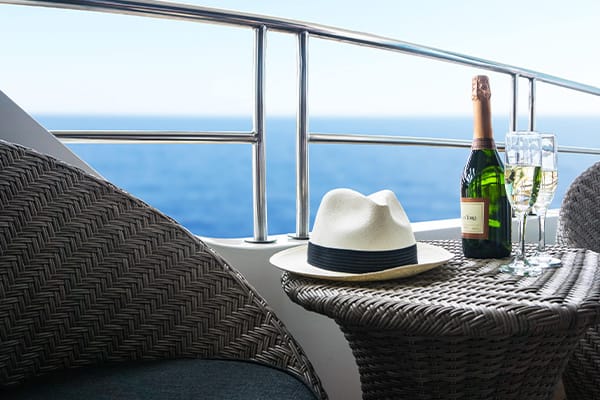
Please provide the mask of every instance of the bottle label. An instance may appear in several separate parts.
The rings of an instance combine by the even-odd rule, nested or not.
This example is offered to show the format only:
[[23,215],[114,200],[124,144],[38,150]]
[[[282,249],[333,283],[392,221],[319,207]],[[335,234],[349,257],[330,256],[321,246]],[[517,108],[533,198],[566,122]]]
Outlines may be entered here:
[[484,198],[461,198],[461,211],[462,229],[461,227],[462,238],[473,239],[488,239],[488,234],[489,226],[488,222],[489,214],[489,200]]

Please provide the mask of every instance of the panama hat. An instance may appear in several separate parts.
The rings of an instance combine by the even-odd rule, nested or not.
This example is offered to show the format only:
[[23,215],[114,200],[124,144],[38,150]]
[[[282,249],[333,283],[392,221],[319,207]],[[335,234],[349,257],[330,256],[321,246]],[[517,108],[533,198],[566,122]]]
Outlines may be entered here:
[[291,248],[277,253],[270,258],[270,262],[280,269],[306,276],[336,280],[363,281],[392,279],[411,276],[428,270],[443,264],[454,256],[443,248],[425,243],[416,242],[409,219],[400,203],[392,191],[383,190],[367,196],[350,189],[334,189],[324,196],[318,209],[313,228],[308,244]]

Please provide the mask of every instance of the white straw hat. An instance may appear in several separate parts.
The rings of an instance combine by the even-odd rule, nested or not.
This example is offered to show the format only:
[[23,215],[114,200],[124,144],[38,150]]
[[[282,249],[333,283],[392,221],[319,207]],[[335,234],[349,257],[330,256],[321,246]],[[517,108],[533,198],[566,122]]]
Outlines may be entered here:
[[382,280],[410,276],[431,269],[448,261],[453,255],[443,248],[424,243],[416,243],[410,222],[403,208],[392,191],[385,190],[366,196],[351,189],[335,189],[324,195],[317,213],[312,233],[308,244],[284,250],[272,256],[270,262],[278,268],[306,276],[339,280]]

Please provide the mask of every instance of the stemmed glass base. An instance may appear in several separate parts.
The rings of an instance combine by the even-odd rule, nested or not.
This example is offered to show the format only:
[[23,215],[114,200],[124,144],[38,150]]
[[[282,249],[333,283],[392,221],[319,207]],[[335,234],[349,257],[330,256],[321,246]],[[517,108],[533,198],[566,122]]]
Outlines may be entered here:
[[518,240],[518,247],[514,249],[516,254],[508,264],[501,265],[499,270],[504,273],[508,273],[512,275],[523,276],[539,276],[543,273],[541,266],[531,263],[529,257],[526,257],[525,246],[525,230],[527,215],[525,212],[521,212],[516,215],[519,221]]
[[528,276],[533,277],[541,275],[543,271],[542,267],[540,265],[532,263],[530,258],[524,260],[515,258],[508,264],[502,265],[499,270],[506,273],[519,276]]
[[561,260],[552,256],[551,254],[544,252],[539,252],[528,258],[528,261],[532,264],[539,266],[542,268],[555,268],[561,266]]
[[528,261],[532,264],[538,265],[542,268],[555,268],[561,266],[561,261],[557,258],[553,257],[553,255],[545,251],[545,225],[547,208],[545,205],[541,207],[536,205],[534,208],[538,216],[538,228],[539,235],[537,251],[534,255],[528,258]]

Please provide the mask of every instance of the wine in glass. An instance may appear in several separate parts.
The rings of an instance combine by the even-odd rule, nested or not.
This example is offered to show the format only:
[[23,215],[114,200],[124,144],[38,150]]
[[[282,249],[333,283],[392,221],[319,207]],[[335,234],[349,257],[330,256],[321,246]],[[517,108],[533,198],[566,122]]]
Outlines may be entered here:
[[536,202],[533,206],[533,211],[538,215],[539,230],[538,247],[536,253],[530,258],[530,262],[537,264],[544,268],[560,266],[561,262],[545,250],[545,225],[547,209],[552,201],[558,184],[557,155],[557,144],[555,135],[549,134],[541,134],[542,145],[541,150],[542,154],[541,179],[540,187]]
[[541,136],[538,132],[526,131],[517,131],[507,133],[505,144],[505,186],[507,195],[515,215],[519,222],[518,239],[519,245],[515,250],[515,256],[510,263],[502,266],[500,271],[522,276],[535,276],[541,274],[542,268],[538,265],[530,263],[525,254],[525,238],[526,216],[531,210],[536,201],[541,181]]

